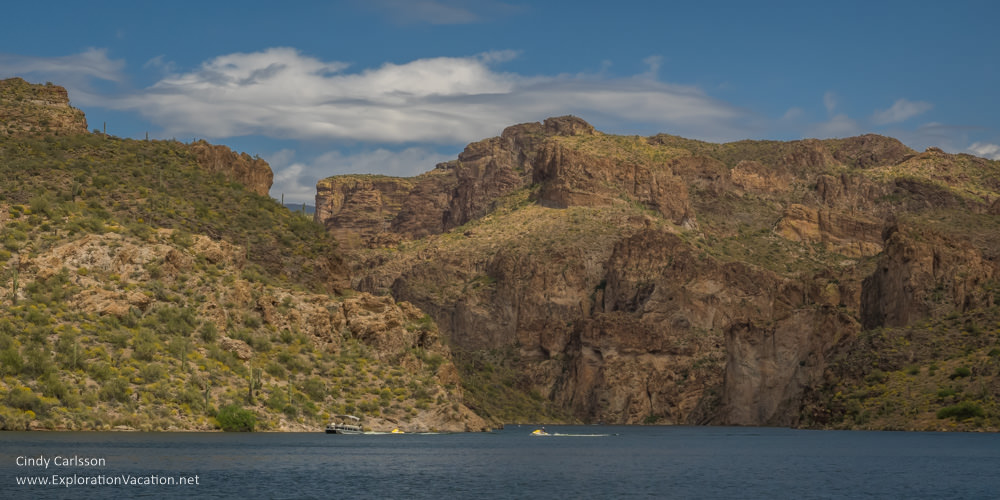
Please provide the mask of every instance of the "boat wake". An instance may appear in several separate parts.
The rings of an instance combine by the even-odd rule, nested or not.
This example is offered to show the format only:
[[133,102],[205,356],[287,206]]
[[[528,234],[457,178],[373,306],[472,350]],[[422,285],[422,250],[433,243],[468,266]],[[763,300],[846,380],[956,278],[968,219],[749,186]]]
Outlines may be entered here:
[[540,437],[607,437],[612,435],[610,434],[591,434],[571,433],[547,432],[542,429],[537,429],[529,435]]
[[393,431],[366,431],[362,434],[367,435],[436,435],[451,434],[447,432],[407,432],[395,430]]

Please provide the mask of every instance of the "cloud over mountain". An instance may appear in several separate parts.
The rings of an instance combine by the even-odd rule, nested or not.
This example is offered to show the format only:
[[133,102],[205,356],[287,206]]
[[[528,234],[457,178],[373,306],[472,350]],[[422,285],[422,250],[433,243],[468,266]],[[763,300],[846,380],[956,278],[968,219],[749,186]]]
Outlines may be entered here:
[[995,160],[1000,160],[1000,145],[988,143],[975,142],[969,146],[968,150],[977,155],[983,157]]
[[405,143],[410,142],[457,143],[494,135],[505,125],[568,113],[614,117],[620,120],[674,125],[686,131],[729,131],[745,112],[712,98],[698,88],[664,83],[644,77],[608,79],[585,75],[526,76],[495,70],[495,66],[516,56],[512,51],[489,52],[468,57],[437,57],[352,71],[348,63],[323,61],[289,48],[273,48],[258,52],[223,55],[205,62],[194,71],[170,75],[149,87],[108,105],[120,109],[137,111],[164,128],[167,135],[217,137],[256,135],[283,138]]
[[910,101],[906,99],[898,99],[890,108],[876,111],[872,116],[872,120],[875,124],[880,125],[903,122],[908,119],[921,114],[933,108],[933,104],[922,101]]
[[437,164],[454,158],[454,153],[443,154],[420,147],[407,147],[398,152],[384,148],[362,151],[350,154],[339,151],[329,151],[310,159],[298,159],[295,151],[285,149],[265,158],[275,171],[274,183],[271,192],[276,197],[281,197],[288,201],[299,202],[305,201],[312,203],[316,193],[316,181],[327,176],[345,174],[368,173],[396,176],[412,176],[432,168]]

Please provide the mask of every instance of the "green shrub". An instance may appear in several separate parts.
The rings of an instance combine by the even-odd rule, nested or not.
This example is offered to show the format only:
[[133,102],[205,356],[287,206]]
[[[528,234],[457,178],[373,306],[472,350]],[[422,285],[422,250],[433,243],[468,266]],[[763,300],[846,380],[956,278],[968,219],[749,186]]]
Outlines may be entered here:
[[39,380],[39,386],[45,394],[63,400],[65,399],[68,393],[68,387],[62,381],[59,376],[53,373],[45,376]]
[[158,350],[156,339],[148,330],[142,330],[136,337],[133,343],[133,349],[132,358],[137,360],[146,361],[151,361]]
[[246,341],[256,352],[269,352],[272,347],[269,336],[262,334],[248,334]]
[[157,309],[155,313],[143,321],[142,324],[154,329],[161,334],[173,336],[180,336],[189,337],[198,325],[197,313],[193,309],[186,307],[180,307],[168,306]]
[[101,382],[105,381],[111,378],[116,371],[107,361],[98,361],[87,365],[86,366],[86,370],[96,381]]
[[32,411],[36,413],[40,413],[42,409],[42,400],[27,387],[22,386],[13,388],[7,395],[5,399],[5,403],[10,406],[16,408],[26,411]]
[[940,398],[945,398],[953,396],[956,394],[956,390],[952,388],[943,388],[938,390],[937,395]]
[[274,389],[270,393],[268,398],[266,402],[267,407],[272,410],[281,410],[287,404],[286,399],[286,392],[282,390]]
[[321,378],[313,376],[307,379],[302,385],[302,389],[313,401],[323,401],[327,394],[326,384]]
[[877,384],[885,382],[888,378],[888,375],[879,369],[874,369],[869,374],[865,376],[864,381],[870,384]]
[[262,327],[262,321],[260,315],[254,312],[248,312],[243,314],[243,322],[245,327],[252,329],[256,329]]
[[265,369],[267,373],[276,378],[283,379],[287,376],[287,372],[283,366],[277,363],[273,362],[269,362]]
[[971,371],[967,366],[962,366],[956,368],[953,373],[948,377],[953,380],[957,378],[962,378],[971,376]]
[[139,373],[144,382],[148,384],[158,381],[166,375],[166,370],[163,365],[154,362],[145,365],[140,368]]
[[102,386],[99,392],[100,398],[105,401],[111,401],[124,402],[128,400],[130,395],[130,384],[126,378],[120,376],[111,379]]
[[178,402],[188,405],[193,408],[198,409],[203,409],[203,394],[199,388],[190,386],[179,390],[178,391],[175,396]]
[[0,351],[0,374],[5,375],[16,375],[20,373],[23,367],[23,359],[16,345],[12,345],[7,348]]
[[24,352],[25,363],[22,368],[22,373],[37,377],[54,372],[57,368],[54,363],[48,349],[35,345],[29,345]]
[[147,240],[151,236],[153,232],[153,228],[146,224],[138,222],[132,222],[127,224],[127,228],[128,232],[138,238],[143,240]]
[[216,419],[221,429],[227,432],[253,432],[256,424],[256,417],[254,413],[235,405],[229,405],[220,409]]
[[74,370],[79,368],[83,368],[83,350],[80,346],[77,337],[71,334],[67,334],[60,337],[57,342],[56,349],[59,356],[60,365],[64,368],[70,370]]
[[218,337],[218,330],[214,322],[210,321],[205,321],[202,325],[199,331],[201,338],[206,342],[214,342]]
[[290,371],[294,373],[307,372],[311,366],[307,362],[303,360],[301,356],[288,351],[280,351],[277,356],[277,360],[283,364]]
[[941,419],[950,418],[957,420],[963,420],[978,417],[983,417],[985,413],[980,406],[970,401],[964,401],[955,405],[948,406],[941,409],[937,412],[937,418]]
[[192,234],[184,230],[180,229],[175,229],[171,235],[171,239],[174,243],[183,248],[189,248],[194,244],[194,240]]

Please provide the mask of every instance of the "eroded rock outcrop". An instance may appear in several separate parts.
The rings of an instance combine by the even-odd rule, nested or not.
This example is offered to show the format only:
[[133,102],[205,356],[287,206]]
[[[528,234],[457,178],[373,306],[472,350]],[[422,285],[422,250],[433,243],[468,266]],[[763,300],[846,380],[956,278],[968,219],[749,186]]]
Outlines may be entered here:
[[973,245],[911,226],[894,224],[885,229],[885,252],[880,256],[875,270],[864,282],[860,314],[861,323],[867,328],[907,326],[920,319],[994,306],[994,296],[983,286],[1000,278],[1000,266],[996,261],[984,258],[982,252]]
[[201,139],[189,145],[199,165],[211,172],[221,173],[231,180],[241,183],[251,191],[263,196],[267,196],[273,182],[273,173],[266,161],[258,157],[254,157],[246,153],[238,153],[225,146],[211,144]]
[[[469,144],[456,160],[440,164],[434,170],[413,178],[396,178],[377,176],[339,176],[321,180],[317,185],[316,220],[322,223],[348,247],[357,248],[396,242],[393,235],[410,239],[438,234],[486,215],[498,199],[540,180],[537,172],[540,164],[552,165],[551,155],[543,146],[553,137],[591,135],[596,134],[593,127],[578,118],[568,116],[548,119],[541,124],[531,123],[508,127],[500,136]],[[573,200],[552,199],[557,203],[586,204],[609,201],[611,197],[594,190],[595,182],[584,186],[570,187],[569,191],[590,193]],[[686,200],[676,200],[657,197],[664,191],[654,185],[655,195],[644,193],[644,201],[663,204],[664,209],[673,211],[675,206],[684,206]],[[655,182],[680,184],[674,180],[649,173],[646,177]],[[639,183],[632,187],[635,192],[649,191],[648,185]],[[564,175],[554,175],[553,183],[568,181],[569,172]],[[628,176],[629,172],[622,172],[618,176]]]
[[876,218],[862,214],[853,215],[822,208],[816,209],[799,204],[791,204],[785,210],[775,229],[776,233],[790,240],[809,244],[816,243],[823,245],[827,250],[854,258],[873,256],[881,252],[883,221]]
[[397,216],[403,207],[403,203],[413,189],[413,183],[405,179],[381,176],[341,176],[321,180],[317,185],[315,220],[323,222],[330,232],[338,241],[342,248],[359,248],[365,243],[387,233],[389,222]]
[[624,162],[615,158],[602,158],[555,143],[547,146],[541,151],[533,175],[533,181],[541,185],[538,201],[560,208],[572,206],[608,206],[626,199],[632,199],[658,212],[664,217],[680,225],[694,216],[689,202],[686,183],[672,172],[667,165],[642,162]]
[[83,112],[71,106],[68,93],[64,87],[50,84],[33,85],[20,78],[12,78],[0,81],[0,135],[19,137],[32,136],[88,134],[86,117]]

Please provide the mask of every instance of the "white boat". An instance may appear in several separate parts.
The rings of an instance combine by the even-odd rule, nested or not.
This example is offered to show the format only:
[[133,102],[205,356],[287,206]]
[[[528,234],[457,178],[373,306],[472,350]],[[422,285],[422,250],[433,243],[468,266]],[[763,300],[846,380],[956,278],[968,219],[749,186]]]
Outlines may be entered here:
[[351,415],[335,415],[326,426],[325,431],[328,434],[363,434],[363,429],[360,423],[361,418]]

